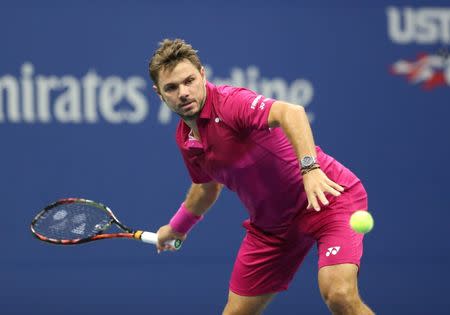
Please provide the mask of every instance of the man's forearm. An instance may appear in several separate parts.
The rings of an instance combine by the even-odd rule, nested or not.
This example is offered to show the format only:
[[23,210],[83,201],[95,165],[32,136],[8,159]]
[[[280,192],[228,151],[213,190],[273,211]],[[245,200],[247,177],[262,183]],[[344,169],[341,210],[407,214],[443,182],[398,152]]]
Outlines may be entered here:
[[214,203],[217,199],[219,195],[222,188],[222,185],[216,182],[211,182],[204,184],[192,184],[187,194],[185,202],[185,207],[191,212],[195,215],[200,216],[204,214]]
[[299,160],[306,155],[316,156],[315,145],[312,132],[306,112],[302,106],[295,105],[282,102],[276,102],[272,108],[269,118],[269,124],[273,126],[280,126],[292,144],[298,158]]

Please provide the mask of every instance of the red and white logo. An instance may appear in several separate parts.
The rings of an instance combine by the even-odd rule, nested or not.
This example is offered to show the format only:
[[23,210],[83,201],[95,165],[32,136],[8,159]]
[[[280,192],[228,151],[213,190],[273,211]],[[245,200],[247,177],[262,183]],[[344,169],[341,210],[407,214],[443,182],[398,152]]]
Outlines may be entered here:
[[395,62],[390,68],[391,74],[396,75],[404,76],[410,84],[420,84],[426,90],[431,90],[440,86],[450,85],[450,59],[448,59],[444,56],[437,54],[420,53],[415,60],[406,60],[402,59]]

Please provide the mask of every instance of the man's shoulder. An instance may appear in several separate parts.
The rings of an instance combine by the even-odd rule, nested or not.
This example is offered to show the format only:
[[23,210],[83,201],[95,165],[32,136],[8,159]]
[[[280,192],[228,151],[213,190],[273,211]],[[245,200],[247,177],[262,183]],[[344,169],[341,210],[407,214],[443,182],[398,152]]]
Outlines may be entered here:
[[224,98],[227,98],[231,96],[238,96],[239,93],[254,93],[254,92],[244,87],[233,86],[229,85],[220,85],[216,86],[216,93],[220,96]]
[[208,88],[212,93],[221,97],[226,97],[234,95],[237,93],[242,92],[256,93],[255,92],[245,87],[229,85],[225,84],[220,85],[216,85],[208,81]]
[[235,86],[229,85],[215,85],[211,84],[211,89],[213,101],[213,106],[218,110],[224,109],[224,105],[228,109],[227,103],[229,105],[234,105],[236,102],[239,103],[246,101],[253,96],[253,97],[257,96],[257,93],[244,87]]

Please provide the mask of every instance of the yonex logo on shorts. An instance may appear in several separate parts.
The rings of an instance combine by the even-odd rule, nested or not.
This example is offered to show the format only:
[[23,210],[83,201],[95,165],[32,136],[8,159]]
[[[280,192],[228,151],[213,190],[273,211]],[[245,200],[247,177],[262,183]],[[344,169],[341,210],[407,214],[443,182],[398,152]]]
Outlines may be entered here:
[[326,254],[325,254],[327,257],[331,255],[329,254],[335,255],[339,252],[340,248],[340,246],[334,246],[336,247],[332,247],[328,248]]

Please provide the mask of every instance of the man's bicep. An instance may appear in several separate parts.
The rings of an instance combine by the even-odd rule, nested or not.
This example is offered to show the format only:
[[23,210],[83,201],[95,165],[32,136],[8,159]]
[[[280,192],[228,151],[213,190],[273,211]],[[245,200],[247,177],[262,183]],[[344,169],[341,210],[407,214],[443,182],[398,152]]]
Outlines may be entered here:
[[286,115],[294,115],[298,111],[303,110],[303,107],[299,105],[296,105],[285,102],[280,101],[276,101],[272,103],[268,117],[268,124],[270,128],[272,128],[280,126],[280,124],[284,117],[290,117]]
[[268,119],[268,124],[270,128],[278,127],[282,116],[284,107],[284,103],[277,101],[275,101],[272,105],[269,112]]

